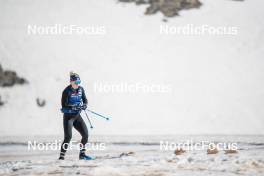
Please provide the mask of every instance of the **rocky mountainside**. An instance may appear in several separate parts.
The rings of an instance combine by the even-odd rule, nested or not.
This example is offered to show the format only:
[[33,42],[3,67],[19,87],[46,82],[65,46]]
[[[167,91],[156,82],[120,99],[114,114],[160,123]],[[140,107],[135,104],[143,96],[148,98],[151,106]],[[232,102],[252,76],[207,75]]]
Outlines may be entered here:
[[149,8],[148,6],[144,14],[149,15],[154,14],[158,12],[161,12],[164,16],[168,17],[172,17],[177,16],[179,11],[186,9],[198,8],[203,4],[198,0],[118,0],[121,2],[134,2],[138,5],[145,4],[149,4]]
[[[136,5],[149,4],[145,12],[146,15],[150,15],[158,13],[156,12],[160,12],[166,17],[173,17],[178,15],[180,10],[186,10],[196,8],[201,8],[199,7],[203,5],[202,4],[199,0],[119,0],[119,2],[129,3],[133,3],[133,1]],[[232,0],[235,1],[245,1],[243,0]]]
[[16,84],[23,84],[27,83],[26,79],[19,77],[15,71],[7,70],[3,70],[2,66],[1,65],[0,63],[0,87],[10,87]]

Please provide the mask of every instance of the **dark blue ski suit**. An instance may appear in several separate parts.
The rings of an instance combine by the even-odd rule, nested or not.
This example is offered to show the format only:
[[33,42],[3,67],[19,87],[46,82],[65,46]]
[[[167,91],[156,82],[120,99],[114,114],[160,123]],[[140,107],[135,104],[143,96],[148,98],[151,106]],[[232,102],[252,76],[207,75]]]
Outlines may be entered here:
[[[62,94],[61,103],[62,108],[61,110],[64,114],[63,118],[64,136],[64,140],[61,147],[61,151],[60,156],[64,156],[66,151],[67,151],[69,143],[72,137],[72,127],[74,127],[81,135],[82,137],[81,144],[83,148],[88,141],[88,130],[86,125],[80,114],[81,112],[80,107],[84,105],[87,105],[88,102],[84,90],[80,85],[78,89],[73,89],[71,85],[68,85],[64,90]],[[80,153],[84,153],[86,149],[82,148],[81,147]]]

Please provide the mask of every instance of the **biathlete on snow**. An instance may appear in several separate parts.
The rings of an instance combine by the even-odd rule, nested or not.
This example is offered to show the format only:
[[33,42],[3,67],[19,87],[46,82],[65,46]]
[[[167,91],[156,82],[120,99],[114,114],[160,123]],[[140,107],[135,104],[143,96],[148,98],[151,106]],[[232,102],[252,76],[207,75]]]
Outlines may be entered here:
[[68,148],[69,143],[72,137],[72,127],[73,127],[80,133],[82,137],[80,147],[79,159],[82,160],[89,160],[94,159],[91,157],[86,155],[85,152],[85,146],[88,141],[88,130],[86,125],[80,114],[82,110],[86,110],[88,102],[83,87],[80,86],[81,81],[79,75],[76,73],[71,72],[70,75],[70,85],[67,86],[64,90],[62,94],[61,103],[63,115],[64,140],[61,146],[60,157],[59,155],[59,160],[64,160],[65,154]]

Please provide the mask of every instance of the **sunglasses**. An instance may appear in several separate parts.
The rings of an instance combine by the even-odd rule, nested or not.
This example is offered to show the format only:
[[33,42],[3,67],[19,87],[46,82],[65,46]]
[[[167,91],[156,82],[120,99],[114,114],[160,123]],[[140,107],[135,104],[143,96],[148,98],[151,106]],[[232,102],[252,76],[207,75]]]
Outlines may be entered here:
[[80,78],[79,80],[78,78],[75,82],[75,84],[79,85],[81,82]]

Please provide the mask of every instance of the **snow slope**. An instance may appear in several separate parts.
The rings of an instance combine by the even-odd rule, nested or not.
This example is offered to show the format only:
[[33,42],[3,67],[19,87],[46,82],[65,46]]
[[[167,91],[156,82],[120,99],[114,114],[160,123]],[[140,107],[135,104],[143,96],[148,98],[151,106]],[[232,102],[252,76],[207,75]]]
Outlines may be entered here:
[[[113,117],[112,123],[107,123],[93,118],[95,129],[93,134],[200,134],[204,133],[243,134],[263,134],[264,123],[263,119],[264,111],[263,107],[264,87],[263,34],[264,23],[262,19],[264,0],[254,0],[242,2],[219,0],[203,0],[203,6],[197,10],[182,11],[179,17],[170,19],[167,23],[162,22],[162,15],[144,16],[145,7],[132,4],[122,4],[115,1],[91,0],[87,1],[81,0],[49,0],[45,1],[23,0],[18,1],[10,0],[0,0],[0,62],[4,68],[9,68],[17,71],[19,75],[28,79],[31,84],[24,86],[17,86],[10,89],[0,89],[0,94],[7,103],[0,110],[0,135],[32,135],[61,134],[62,130],[61,113],[59,112],[61,92],[68,82],[68,71],[75,70],[80,74],[89,99],[89,105],[94,110]],[[53,36],[36,36],[27,34],[27,28],[29,24],[45,25],[60,24],[74,24],[82,26],[105,26],[106,35],[88,36],[65,36],[61,35]],[[237,36],[198,36],[160,35],[160,25],[183,26],[188,24],[219,26],[236,26],[239,30]],[[101,82],[106,83],[134,83],[139,82],[171,85],[172,89],[169,93],[109,93],[111,94],[94,92],[94,82]],[[47,105],[43,108],[37,107],[36,102],[37,97],[47,100]]]

